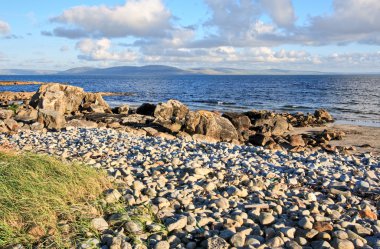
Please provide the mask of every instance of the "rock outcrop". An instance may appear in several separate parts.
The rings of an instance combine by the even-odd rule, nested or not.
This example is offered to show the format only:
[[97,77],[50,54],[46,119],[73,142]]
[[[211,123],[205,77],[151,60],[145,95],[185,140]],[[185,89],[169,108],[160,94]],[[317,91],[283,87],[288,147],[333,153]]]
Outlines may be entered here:
[[171,100],[156,105],[147,103],[143,104],[135,110],[127,105],[116,107],[111,110],[100,93],[86,93],[82,88],[55,83],[41,85],[28,104],[12,105],[5,106],[9,109],[0,109],[0,132],[7,132],[16,131],[22,127],[24,129],[39,130],[43,128],[58,130],[68,127],[85,128],[100,128],[104,127],[127,131],[133,134],[161,137],[167,139],[178,137],[188,141],[192,140],[210,142],[229,142],[241,144],[251,144],[265,147],[269,149],[286,149],[298,151],[315,148],[323,148],[331,151],[336,148],[328,146],[329,141],[341,139],[344,134],[328,130],[315,134],[292,134],[293,127],[314,126],[322,125],[328,122],[333,122],[332,116],[325,110],[321,109],[312,114],[294,113],[278,113],[270,111],[250,111],[242,113],[235,113],[227,112],[223,114],[206,110],[192,111],[185,105],[177,100]]
[[95,112],[110,112],[110,108],[99,93],[85,93],[83,88],[60,84],[47,84],[41,86],[34,96],[32,98],[29,104],[38,111],[37,118],[38,122],[42,123],[47,129],[56,129],[56,130],[64,128],[66,124],[65,116],[76,114],[80,111]]
[[323,123],[333,122],[334,120],[330,113],[329,114],[326,110],[322,109],[320,109],[315,111],[314,116],[317,120],[318,122]]
[[219,114],[213,112],[201,110],[196,112],[189,112],[185,120],[185,131],[192,135],[195,134],[199,134],[211,137],[219,140],[220,141],[227,142],[238,141],[238,133],[236,129],[230,121]]
[[154,112],[154,116],[155,118],[154,122],[173,132],[179,132],[184,124],[186,116],[189,112],[189,108],[180,102],[176,100],[169,100],[168,102],[164,103],[159,103],[156,107]]

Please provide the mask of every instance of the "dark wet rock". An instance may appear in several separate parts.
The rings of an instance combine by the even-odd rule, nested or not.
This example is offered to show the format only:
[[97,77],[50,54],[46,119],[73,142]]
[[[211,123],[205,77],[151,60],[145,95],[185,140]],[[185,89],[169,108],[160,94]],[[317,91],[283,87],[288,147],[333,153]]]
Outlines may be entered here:
[[116,114],[129,114],[130,108],[130,106],[128,105],[121,105],[123,106],[116,107],[112,109],[112,112]]
[[155,104],[148,103],[144,103],[136,109],[136,114],[138,114],[150,116],[154,116],[154,114],[156,106]]
[[262,134],[256,134],[254,135],[249,137],[249,142],[253,144],[253,145],[264,146],[268,144],[270,142],[274,140],[270,137],[272,136],[266,136]]
[[236,113],[227,112],[222,115],[222,117],[227,118],[234,126],[239,132],[247,130],[251,127],[251,122],[248,116],[242,114]]

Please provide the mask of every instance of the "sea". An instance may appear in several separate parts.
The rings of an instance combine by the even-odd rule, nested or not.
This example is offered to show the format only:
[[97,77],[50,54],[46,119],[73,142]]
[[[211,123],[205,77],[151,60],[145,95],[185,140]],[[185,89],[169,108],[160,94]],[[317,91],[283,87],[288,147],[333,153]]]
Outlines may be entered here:
[[[194,110],[200,109],[241,112],[252,110],[269,110],[292,113],[297,112],[312,113],[319,108],[327,109],[334,116],[338,123],[372,126],[380,127],[380,75],[304,75],[300,76],[288,75],[284,76],[254,75],[245,76],[197,75],[163,76],[78,76],[59,75],[6,76],[2,75],[0,80],[38,81],[45,82],[58,82],[83,87],[85,91],[96,92],[116,92],[131,93],[123,96],[108,96],[104,98],[112,106],[127,104],[137,106],[143,103],[156,103],[174,99],[180,100]],[[0,86],[0,91],[36,91],[39,85],[13,85],[11,86]]]

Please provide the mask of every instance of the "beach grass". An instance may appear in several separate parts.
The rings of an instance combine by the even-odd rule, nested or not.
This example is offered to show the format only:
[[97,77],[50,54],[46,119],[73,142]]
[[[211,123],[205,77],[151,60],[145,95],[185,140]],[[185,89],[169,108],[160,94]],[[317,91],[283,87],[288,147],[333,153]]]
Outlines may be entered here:
[[111,185],[104,173],[83,165],[74,163],[65,163],[49,156],[29,153],[17,153],[0,151],[0,248],[15,244],[32,245],[41,245],[45,248],[66,248],[75,245],[74,238],[79,238],[81,233],[90,232],[90,222],[93,217],[101,215],[101,208],[97,208],[96,201],[105,189]]

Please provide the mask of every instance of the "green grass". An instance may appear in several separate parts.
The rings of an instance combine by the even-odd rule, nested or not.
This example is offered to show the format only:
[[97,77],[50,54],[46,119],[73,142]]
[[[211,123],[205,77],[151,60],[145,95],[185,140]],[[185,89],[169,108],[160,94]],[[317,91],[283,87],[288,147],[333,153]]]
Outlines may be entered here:
[[19,109],[19,105],[15,103],[12,103],[12,104],[8,106],[8,109],[13,111],[14,113],[15,114],[16,114],[18,109]]
[[[18,154],[0,151],[0,248],[15,244],[23,244],[30,248],[37,244],[45,248],[65,248],[72,247],[75,243],[75,238],[89,231],[89,221],[94,217],[100,215],[99,209],[95,208],[94,203],[104,190],[111,186],[105,174],[80,164],[68,164],[48,156],[26,153]],[[33,233],[33,228],[39,234]]]

